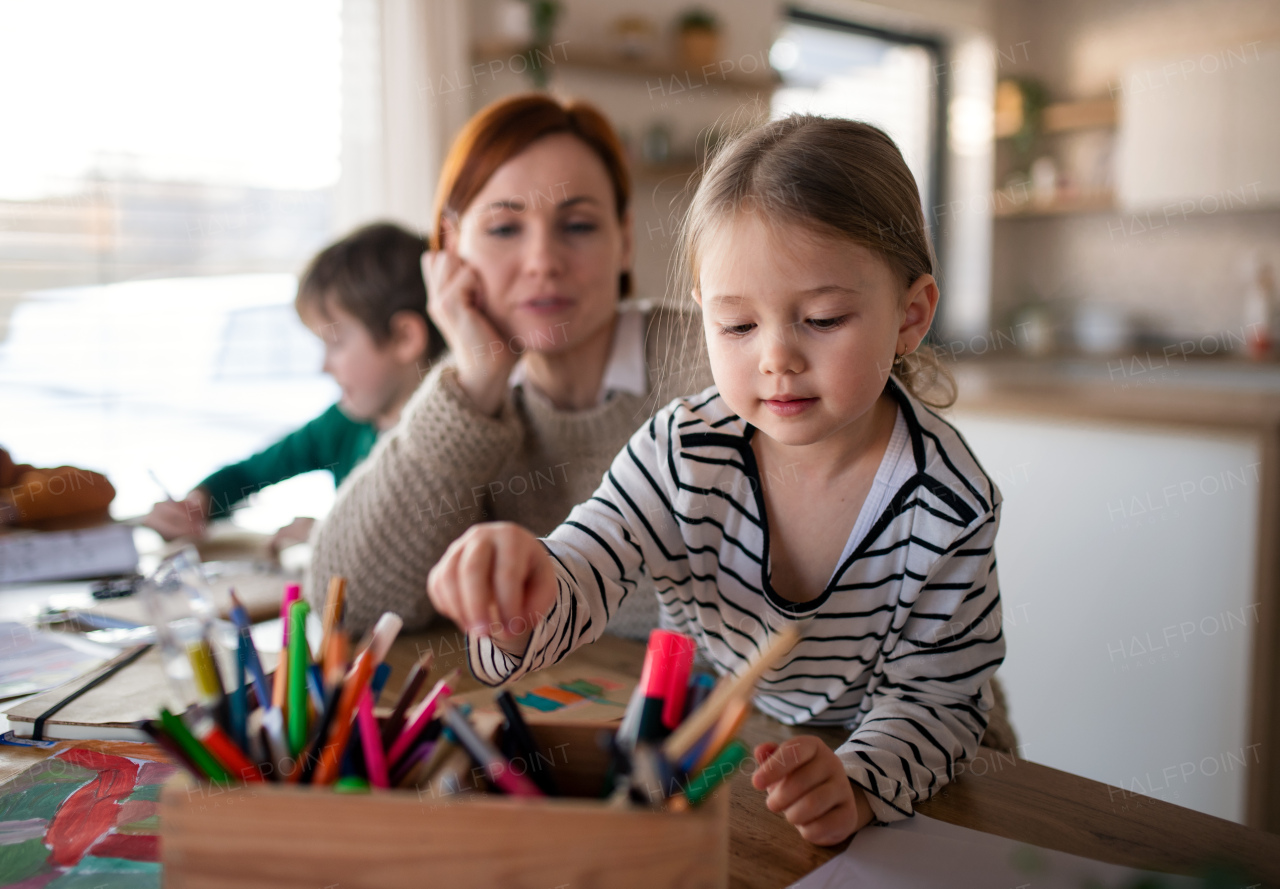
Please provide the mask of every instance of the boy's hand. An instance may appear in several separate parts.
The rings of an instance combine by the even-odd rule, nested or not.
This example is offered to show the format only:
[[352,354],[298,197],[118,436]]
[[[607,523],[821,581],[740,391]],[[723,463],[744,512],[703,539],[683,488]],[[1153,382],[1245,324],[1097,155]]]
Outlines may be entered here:
[[509,347],[507,338],[500,333],[485,312],[483,283],[477,270],[458,255],[456,230],[446,220],[444,228],[445,249],[423,254],[422,268],[428,291],[428,314],[445,339],[450,352],[456,358],[459,385],[482,412],[494,416],[502,405],[510,374],[519,356]]
[[142,523],[156,531],[168,542],[178,538],[203,539],[207,528],[207,518],[210,504],[208,495],[202,489],[196,488],[182,501],[168,500],[157,502],[147,516],[143,518]]
[[315,518],[305,517],[295,517],[291,523],[279,529],[268,542],[268,551],[277,558],[283,549],[300,543],[304,543],[308,540],[316,522]]
[[537,620],[550,609],[556,598],[556,583],[550,557],[539,539],[516,523],[496,522],[473,526],[453,542],[429,575],[427,589],[430,600],[437,610],[471,634],[488,635],[505,651],[516,656],[522,656]]
[[753,786],[768,793],[766,803],[770,811],[784,815],[804,839],[817,845],[826,846],[838,844],[870,822],[873,814],[863,792],[854,786],[847,776],[841,761],[823,741],[815,736],[804,735],[790,738],[782,744],[764,743],[755,747],[754,756],[759,766],[752,777]]

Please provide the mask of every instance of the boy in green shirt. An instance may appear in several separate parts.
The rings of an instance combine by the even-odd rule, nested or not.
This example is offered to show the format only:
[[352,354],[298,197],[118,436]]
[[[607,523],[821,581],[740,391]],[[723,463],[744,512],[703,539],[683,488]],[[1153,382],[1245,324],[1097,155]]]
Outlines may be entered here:
[[[201,482],[181,501],[168,500],[157,503],[143,522],[167,539],[203,537],[209,519],[225,516],[246,497],[264,487],[309,471],[330,470],[337,486],[370,452],[380,432],[392,427],[432,361],[445,351],[444,339],[426,314],[426,291],[420,262],[427,245],[422,238],[388,222],[367,225],[324,249],[312,261],[300,280],[295,305],[301,319],[325,344],[324,368],[342,388],[341,399],[324,413],[257,454],[217,470]],[[272,538],[274,550],[307,539],[315,519],[299,517]]]

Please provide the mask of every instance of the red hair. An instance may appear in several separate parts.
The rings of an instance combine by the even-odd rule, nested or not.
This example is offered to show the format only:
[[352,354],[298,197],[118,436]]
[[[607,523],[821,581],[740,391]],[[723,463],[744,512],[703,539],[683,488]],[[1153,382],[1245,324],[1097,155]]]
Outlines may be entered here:
[[[612,184],[618,219],[622,219],[629,205],[631,183],[621,142],[608,120],[591,104],[576,100],[558,100],[542,93],[523,93],[493,102],[475,114],[456,137],[443,164],[437,186],[433,215],[434,231],[431,241],[432,249],[441,249],[440,236],[446,217],[455,222],[476,197],[497,169],[541,138],[560,133],[568,133],[578,138],[599,157]],[[622,272],[621,295],[627,296],[631,289],[630,272]]]

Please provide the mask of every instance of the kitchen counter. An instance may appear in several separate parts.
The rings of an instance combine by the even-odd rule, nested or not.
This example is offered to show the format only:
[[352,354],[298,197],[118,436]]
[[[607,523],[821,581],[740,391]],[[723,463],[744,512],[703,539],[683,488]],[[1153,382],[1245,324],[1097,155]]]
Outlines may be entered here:
[[1006,357],[948,363],[959,389],[957,409],[1046,416],[1120,420],[1132,422],[1236,428],[1274,434],[1280,427],[1280,363],[1255,364],[1231,359],[1181,359],[1156,352],[1124,357],[1102,358],[1072,357],[1039,359]]
[[[948,363],[959,387],[954,412],[963,431],[965,417],[994,421],[1010,429],[1058,424],[1064,438],[1071,429],[1115,430],[1120,441],[1126,429],[1170,441],[1207,434],[1256,441],[1258,491],[1252,601],[1258,605],[1248,669],[1247,740],[1260,744],[1261,758],[1246,790],[1246,823],[1280,834],[1280,383],[1280,363],[1250,363],[1236,358],[1181,357],[1155,351],[1128,357],[1063,357],[1036,359],[1008,354]],[[1118,450],[1078,456],[1103,471],[1120,466]],[[1125,481],[1113,488],[1120,495]]]

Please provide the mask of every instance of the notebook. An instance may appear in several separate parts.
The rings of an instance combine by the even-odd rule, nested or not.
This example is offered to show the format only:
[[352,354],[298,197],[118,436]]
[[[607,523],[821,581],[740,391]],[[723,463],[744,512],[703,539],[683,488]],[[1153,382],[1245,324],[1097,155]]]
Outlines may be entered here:
[[[150,743],[152,739],[135,726],[138,721],[156,717],[162,707],[166,706],[178,713],[195,701],[178,702],[165,674],[158,646],[145,645],[126,649],[101,667],[62,685],[16,704],[5,714],[15,735],[21,738],[33,737],[35,722],[53,708],[62,706],[44,720],[42,736],[47,739],[74,740],[118,740]],[[218,662],[223,671],[224,685],[231,688],[233,656],[219,650]],[[273,671],[278,660],[277,652],[260,651],[264,670]]]
[[133,573],[137,568],[138,554],[134,544],[132,527],[124,524],[108,524],[88,528],[64,531],[12,532],[0,536],[0,583],[22,583],[99,577]]

